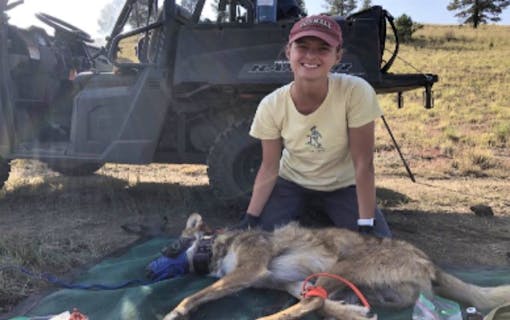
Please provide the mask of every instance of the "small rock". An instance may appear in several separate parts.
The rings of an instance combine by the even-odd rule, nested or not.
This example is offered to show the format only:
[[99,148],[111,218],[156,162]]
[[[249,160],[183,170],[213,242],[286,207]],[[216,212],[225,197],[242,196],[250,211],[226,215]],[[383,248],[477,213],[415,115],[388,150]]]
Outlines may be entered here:
[[476,215],[482,217],[493,217],[494,215],[494,213],[491,207],[483,204],[480,204],[472,206],[471,205],[470,210]]

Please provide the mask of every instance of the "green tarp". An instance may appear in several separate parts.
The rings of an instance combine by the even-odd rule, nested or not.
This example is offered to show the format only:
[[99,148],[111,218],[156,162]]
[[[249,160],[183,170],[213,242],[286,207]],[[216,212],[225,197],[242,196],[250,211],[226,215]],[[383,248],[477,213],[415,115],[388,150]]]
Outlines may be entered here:
[[[185,297],[214,282],[214,278],[190,275],[171,279],[148,285],[134,286],[122,289],[97,291],[74,289],[65,289],[59,290],[47,296],[38,303],[36,307],[28,312],[27,316],[41,316],[61,313],[67,310],[77,308],[91,320],[145,320],[160,319]],[[191,319],[212,319],[216,320],[227,319],[252,319],[278,311],[296,301],[286,293],[272,290],[247,289],[239,293],[208,303],[192,313]],[[148,263],[159,256],[160,249],[166,245],[170,239],[166,238],[157,238],[131,248],[120,257],[110,258],[91,268],[79,278],[75,280],[76,283],[113,285],[136,279],[144,279],[145,267]],[[510,269],[500,270],[450,270],[462,279],[481,285],[496,285],[510,282]],[[412,308],[398,312],[387,310],[376,310],[381,320],[411,320]],[[319,319],[319,316],[311,315],[305,319]]]

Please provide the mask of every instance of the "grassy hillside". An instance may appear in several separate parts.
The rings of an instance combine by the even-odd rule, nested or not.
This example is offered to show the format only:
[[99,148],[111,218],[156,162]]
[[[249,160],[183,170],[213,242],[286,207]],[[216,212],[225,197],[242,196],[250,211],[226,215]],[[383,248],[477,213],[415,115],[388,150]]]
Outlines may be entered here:
[[[510,26],[483,26],[475,30],[469,27],[427,25],[415,34],[412,43],[401,44],[399,57],[390,71],[397,73],[404,72],[414,73],[421,72],[438,74],[440,80],[434,87],[435,107],[429,111],[422,107],[422,94],[420,90],[405,93],[405,107],[397,110],[395,95],[381,96],[380,101],[385,111],[386,117],[397,139],[416,174],[431,177],[467,176],[484,177],[488,176],[505,178],[510,174],[510,97]],[[378,168],[381,173],[405,173],[387,133],[381,123],[377,132]],[[388,49],[392,48],[393,44],[389,42]]]

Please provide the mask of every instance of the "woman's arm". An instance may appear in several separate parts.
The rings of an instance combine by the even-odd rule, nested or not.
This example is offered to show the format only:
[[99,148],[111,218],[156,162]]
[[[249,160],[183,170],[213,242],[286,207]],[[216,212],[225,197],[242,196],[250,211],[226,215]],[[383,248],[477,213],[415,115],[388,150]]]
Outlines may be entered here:
[[374,151],[374,127],[375,129],[374,121],[357,128],[349,128],[349,147],[354,165],[359,215],[359,219],[365,219],[374,218],[376,202],[375,182],[373,161]]
[[281,139],[277,139],[273,140],[261,140],[262,150],[262,162],[255,179],[252,195],[247,211],[248,214],[258,217],[261,213],[272,191],[278,177],[279,165],[282,149],[282,144]]

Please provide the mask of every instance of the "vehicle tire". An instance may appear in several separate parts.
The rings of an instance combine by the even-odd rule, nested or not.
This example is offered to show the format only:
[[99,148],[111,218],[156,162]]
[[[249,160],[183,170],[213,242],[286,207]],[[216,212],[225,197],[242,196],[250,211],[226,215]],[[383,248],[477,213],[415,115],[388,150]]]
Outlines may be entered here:
[[10,172],[10,162],[0,158],[0,189],[2,189],[9,176]]
[[86,176],[94,174],[98,170],[103,166],[103,163],[89,162],[77,161],[63,160],[55,161],[47,162],[48,168],[52,169],[51,170],[66,176]]
[[207,160],[209,182],[216,197],[225,202],[231,204],[235,203],[243,205],[249,201],[254,181],[262,159],[262,153],[260,141],[248,135],[251,121],[244,120],[234,124],[221,133],[216,139],[210,150]]

